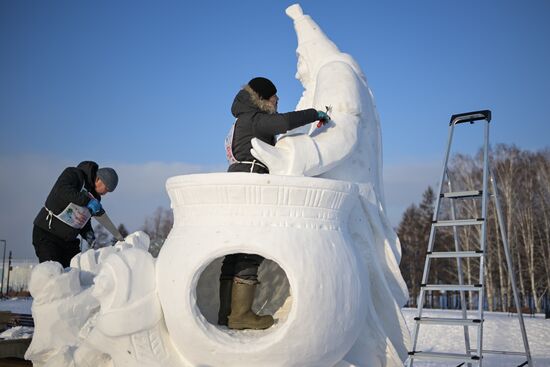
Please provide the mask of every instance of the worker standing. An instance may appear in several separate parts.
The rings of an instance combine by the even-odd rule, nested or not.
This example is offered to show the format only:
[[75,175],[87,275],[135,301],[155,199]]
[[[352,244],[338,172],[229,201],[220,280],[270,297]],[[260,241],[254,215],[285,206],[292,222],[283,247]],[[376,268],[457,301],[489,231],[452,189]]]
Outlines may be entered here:
[[[277,135],[318,120],[325,124],[330,118],[325,112],[312,109],[283,113],[277,113],[278,99],[276,86],[269,79],[262,77],[256,77],[248,82],[238,93],[235,98],[231,109],[233,116],[237,119],[226,140],[226,152],[230,165],[227,172],[269,173],[267,166],[252,156],[250,151],[252,147],[251,140],[257,138],[270,145],[275,145]],[[232,329],[266,329],[273,325],[274,321],[271,315],[257,315],[251,310],[258,281],[258,269],[263,259],[261,255],[238,253],[227,255],[224,259],[221,270],[220,283],[220,307],[218,317],[218,324],[227,326]]]
[[90,222],[92,216],[102,215],[104,211],[100,202],[102,196],[114,190],[118,183],[118,176],[113,168],[98,168],[98,164],[92,161],[83,161],[76,167],[68,167],[61,174],[52,188],[46,200],[45,205],[41,208],[34,221],[33,236],[33,243],[39,262],[50,261],[57,261],[64,267],[68,267],[73,256],[80,252],[80,242],[77,238],[78,234],[91,245],[95,240],[95,235]]

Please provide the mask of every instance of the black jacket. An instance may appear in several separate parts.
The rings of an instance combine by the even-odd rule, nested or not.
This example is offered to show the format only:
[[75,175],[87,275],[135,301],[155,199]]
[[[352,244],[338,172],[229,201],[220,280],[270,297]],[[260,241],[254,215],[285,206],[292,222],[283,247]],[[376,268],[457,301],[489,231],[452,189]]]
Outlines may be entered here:
[[[308,109],[299,111],[284,113],[278,113],[270,111],[270,107],[265,100],[261,100],[257,94],[246,85],[236,96],[231,109],[233,116],[237,118],[233,134],[232,151],[235,158],[239,161],[251,162],[255,159],[250,152],[252,147],[251,142],[252,138],[257,138],[266,143],[271,145],[275,145],[275,136],[312,122],[318,120],[318,115],[316,109]],[[250,165],[235,163],[228,168],[228,172],[250,172]],[[258,173],[268,173],[267,169],[258,171]]]
[[57,180],[46,199],[45,206],[41,208],[34,221],[34,225],[65,241],[74,240],[78,234],[83,234],[93,229],[89,219],[86,225],[81,229],[74,228],[63,222],[54,216],[51,218],[51,229],[50,227],[47,208],[56,215],[60,214],[67,206],[68,204],[73,203],[80,206],[86,206],[91,199],[82,188],[94,196],[97,200],[101,200],[101,196],[95,192],[95,184],[96,174],[98,167],[97,163],[90,161],[85,161],[80,163],[77,167],[69,167],[64,170]]

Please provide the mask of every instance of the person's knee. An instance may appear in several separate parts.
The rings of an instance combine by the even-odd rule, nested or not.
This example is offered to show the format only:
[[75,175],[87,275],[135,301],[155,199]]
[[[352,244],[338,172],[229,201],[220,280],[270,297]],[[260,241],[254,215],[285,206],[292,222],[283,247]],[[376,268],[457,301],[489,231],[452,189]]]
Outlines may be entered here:
[[38,258],[40,263],[47,261],[59,261],[60,255],[59,257],[59,252],[54,244],[48,243],[34,243],[35,252]]
[[225,257],[222,263],[221,270],[220,280],[228,279],[232,278],[235,274],[235,265],[238,260],[238,254],[232,254],[225,256]]
[[257,281],[257,277],[258,269],[264,259],[262,256],[254,254],[239,253],[237,254],[230,254],[225,257],[222,265],[220,279],[225,279],[236,276],[236,277],[253,281]]

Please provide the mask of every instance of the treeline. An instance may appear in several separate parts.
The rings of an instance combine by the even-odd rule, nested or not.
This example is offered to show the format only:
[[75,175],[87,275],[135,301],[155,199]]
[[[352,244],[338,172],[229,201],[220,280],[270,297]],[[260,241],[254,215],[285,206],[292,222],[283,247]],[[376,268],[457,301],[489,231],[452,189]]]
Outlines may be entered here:
[[[504,224],[503,229],[508,239],[517,284],[523,307],[528,307],[537,312],[549,307],[550,271],[550,149],[534,152],[522,150],[514,146],[498,145],[490,154],[490,164],[497,185],[498,197],[502,211]],[[410,292],[409,306],[416,307],[419,295],[436,196],[432,187],[427,188],[419,205],[414,204],[407,208],[398,227],[403,253],[400,267]],[[492,311],[508,311],[513,304],[512,288],[507,269],[495,204],[492,198],[488,200],[487,215],[487,252],[484,275],[486,295],[485,308]],[[458,284],[461,273],[465,284],[475,284],[479,282],[479,258],[463,258],[458,265],[456,258],[448,259],[435,259],[430,262],[430,277],[427,283]],[[452,187],[445,184],[444,191],[457,191],[478,190],[482,189],[482,152],[473,157],[466,155],[455,155],[451,160],[448,173]],[[437,227],[434,251],[453,251],[457,248],[464,251],[472,251],[480,248],[481,226],[456,226],[456,237],[452,227]],[[481,218],[481,199],[464,199],[456,200],[442,199],[438,219],[451,219],[453,209],[456,219]],[[425,305],[446,308],[457,308],[461,305],[458,292],[434,292],[427,292]],[[469,308],[477,308],[477,292],[465,293]]]
[[[159,206],[152,215],[146,219],[144,223],[139,230],[143,231],[149,235],[150,239],[150,243],[149,252],[156,258],[173,225],[173,215],[171,210]],[[96,235],[95,248],[107,247],[115,244],[116,240],[102,225],[98,224],[94,229],[95,235]],[[129,233],[124,224],[119,224],[118,229],[122,236],[126,237]]]

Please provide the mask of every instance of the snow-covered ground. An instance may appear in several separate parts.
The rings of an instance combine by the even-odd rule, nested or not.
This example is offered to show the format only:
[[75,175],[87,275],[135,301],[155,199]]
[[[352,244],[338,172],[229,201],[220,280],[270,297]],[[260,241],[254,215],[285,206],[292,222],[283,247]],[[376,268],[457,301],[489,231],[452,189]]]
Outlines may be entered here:
[[27,298],[22,298],[0,299],[0,311],[10,311],[14,313],[31,314],[32,298],[26,297]]
[[[524,352],[518,318],[501,312],[485,312],[485,319],[483,340],[484,350],[512,351]],[[422,325],[421,324],[417,350],[441,352],[464,353],[464,337],[463,328],[458,326]],[[531,353],[535,367],[550,367],[550,319],[545,320],[543,314],[538,314],[535,318],[528,316],[524,318]],[[525,361],[524,357],[484,354],[484,366],[496,366],[500,367],[511,366],[516,366]],[[443,317],[461,317],[460,311],[452,310],[425,310],[422,316]],[[403,312],[410,330],[414,327],[414,319],[417,309],[404,308]],[[430,362],[415,362],[414,366],[451,366],[455,367],[458,363]],[[471,346],[475,348],[477,337],[477,328],[470,328],[470,336]],[[468,316],[473,318],[474,314]]]
[[[506,351],[523,351],[521,335],[517,318],[501,312],[485,312],[486,321],[484,328],[484,349]],[[422,325],[420,330],[418,350],[462,353],[464,349],[464,335],[461,327],[453,326],[440,326]],[[545,367],[550,366],[550,319],[546,320],[541,313],[535,317],[525,316],[525,321],[531,352],[535,367]],[[31,313],[32,298],[14,298],[0,301],[0,310],[21,313]],[[525,360],[521,357],[486,354],[484,366],[516,366]],[[453,310],[426,310],[424,316],[441,317],[460,317],[460,312]],[[416,315],[416,309],[403,308],[403,312],[410,330],[415,324],[413,319]],[[415,362],[415,366],[428,366],[433,367],[456,366],[456,363],[432,362]],[[470,336],[472,345],[475,346],[476,337],[475,328],[471,328]]]
[[[16,298],[6,299],[0,300],[0,311],[9,311],[15,313],[27,314],[31,314],[32,298],[28,297],[29,298]],[[35,328],[24,326],[18,326],[4,331],[0,333],[0,339],[26,339],[32,337],[33,332]]]

